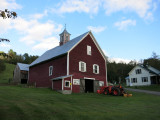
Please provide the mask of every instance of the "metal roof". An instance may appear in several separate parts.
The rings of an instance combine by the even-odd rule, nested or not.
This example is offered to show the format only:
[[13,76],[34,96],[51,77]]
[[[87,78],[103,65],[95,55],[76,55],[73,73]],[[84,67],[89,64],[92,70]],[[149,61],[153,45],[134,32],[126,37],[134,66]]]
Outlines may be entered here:
[[67,76],[62,76],[51,79],[52,80],[59,80],[65,78],[71,77],[73,75],[65,75]]
[[17,63],[18,67],[19,65],[20,70],[29,71],[29,64]]
[[64,30],[60,35],[64,34],[68,34],[71,35],[65,28]]
[[37,64],[51,59],[58,56],[65,54],[75,45],[85,36],[90,32],[87,32],[69,41],[63,45],[62,46],[58,46],[54,48],[47,51],[38,58],[33,62],[29,65],[32,66],[33,66]]

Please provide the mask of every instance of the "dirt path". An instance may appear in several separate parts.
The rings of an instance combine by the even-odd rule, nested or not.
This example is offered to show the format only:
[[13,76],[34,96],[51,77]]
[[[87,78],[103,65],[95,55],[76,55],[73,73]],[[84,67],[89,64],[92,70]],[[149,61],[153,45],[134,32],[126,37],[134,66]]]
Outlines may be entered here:
[[145,93],[149,94],[158,95],[160,96],[160,92],[152,91],[146,90],[136,89],[128,88],[124,88],[127,90],[137,92]]

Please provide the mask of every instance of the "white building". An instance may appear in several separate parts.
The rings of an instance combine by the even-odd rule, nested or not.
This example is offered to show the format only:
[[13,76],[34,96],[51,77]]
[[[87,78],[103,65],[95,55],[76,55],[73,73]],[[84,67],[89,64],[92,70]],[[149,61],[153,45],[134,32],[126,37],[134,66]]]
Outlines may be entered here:
[[129,72],[129,76],[127,77],[126,78],[126,85],[129,86],[140,86],[147,85],[156,84],[160,84],[160,71],[150,66],[138,65],[136,66]]

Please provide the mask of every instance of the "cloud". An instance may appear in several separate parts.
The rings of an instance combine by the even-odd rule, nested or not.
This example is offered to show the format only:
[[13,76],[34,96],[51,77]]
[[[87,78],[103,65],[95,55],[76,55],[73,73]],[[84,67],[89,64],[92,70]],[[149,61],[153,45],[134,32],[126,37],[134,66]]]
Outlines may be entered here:
[[88,26],[87,29],[92,31],[96,33],[98,33],[104,31],[106,28],[107,27],[99,26],[96,27],[92,26]]
[[52,9],[53,12],[58,13],[65,13],[80,12],[78,13],[83,12],[92,14],[96,14],[98,11],[99,7],[101,3],[100,1],[90,0],[67,0],[65,1],[64,1],[60,3],[56,6],[58,6],[57,8],[59,9]]
[[122,63],[128,63],[132,60],[120,58],[109,58],[107,59],[111,62]]
[[5,34],[3,33],[7,32],[8,29],[11,29],[11,19],[3,19],[1,16],[0,18],[0,34]]
[[[17,30],[22,36],[20,39],[21,42],[23,42],[28,45],[33,45],[39,43],[37,42],[41,42],[38,44],[45,43],[46,40],[51,38],[54,34],[56,34],[60,32],[62,28],[62,25],[60,24],[54,23],[54,22],[49,20],[43,23],[41,23],[36,19],[26,20],[20,17],[18,18],[14,21],[13,22],[13,26],[12,28]],[[54,40],[56,39],[51,39]]]
[[118,27],[119,30],[126,30],[128,26],[135,26],[136,24],[136,20],[132,20],[128,19],[129,20],[126,20],[114,23],[114,26]]
[[129,12],[131,11],[136,13],[142,18],[144,18],[146,16],[150,9],[153,9],[154,5],[153,7],[153,1],[151,0],[137,0],[139,1],[133,0],[105,0],[104,7],[105,11],[106,9],[106,14],[108,14],[108,15],[112,13],[120,11]]
[[11,48],[11,45],[4,43],[0,43],[0,47],[7,48]]
[[55,37],[51,37],[47,39],[46,38],[44,42],[43,40],[42,42],[38,44],[33,47],[34,50],[48,50],[55,47],[59,45],[59,40]]
[[[98,13],[100,8],[101,8],[106,11],[104,12],[108,15],[112,14],[113,13],[119,12],[121,11],[125,13],[132,12],[136,13],[139,17],[147,19],[150,19],[149,16],[151,16],[151,18],[152,20],[151,12],[153,15],[153,13],[157,8],[157,6],[158,2],[156,2],[153,0],[137,0],[139,1],[133,0],[64,0],[66,1],[59,2],[59,4],[53,9],[52,7],[52,12],[60,14],[67,13],[79,12],[80,13],[82,12],[90,14],[96,14]],[[148,15],[149,13],[150,15]]]
[[48,15],[48,10],[44,10],[44,12],[43,13],[39,13],[31,15],[29,16],[33,19],[39,19],[43,18],[43,17]]
[[7,8],[9,10],[21,9],[23,7],[21,5],[17,4],[15,0],[0,0],[0,6],[1,10],[5,10]]

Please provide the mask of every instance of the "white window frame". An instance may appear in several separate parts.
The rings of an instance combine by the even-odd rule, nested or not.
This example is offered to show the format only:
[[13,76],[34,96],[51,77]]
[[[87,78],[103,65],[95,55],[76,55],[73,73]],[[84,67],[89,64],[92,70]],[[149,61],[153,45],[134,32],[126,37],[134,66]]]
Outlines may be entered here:
[[[86,63],[82,61],[79,61],[79,71],[84,72],[86,72]],[[84,66],[82,66],[83,63]],[[81,68],[84,67],[83,69]]]
[[148,77],[142,77],[142,83],[144,83],[148,82]]
[[53,66],[49,66],[49,76],[53,75]]
[[99,81],[99,86],[101,86],[99,87],[104,86],[104,81]]
[[92,46],[87,45],[87,55],[91,55],[92,54],[91,47]]
[[[71,88],[70,87],[70,81],[66,80],[65,81],[65,87]],[[69,82],[69,86],[66,86],[66,82]]]
[[[97,64],[93,64],[93,73],[98,74],[99,74],[99,65]],[[97,73],[95,68],[95,67],[97,67]]]
[[137,83],[137,78],[131,78],[131,83]]

